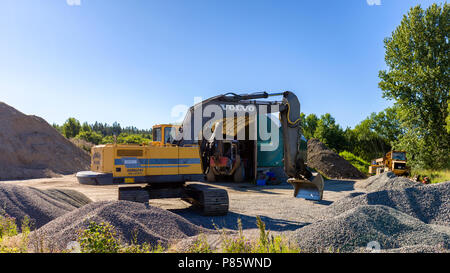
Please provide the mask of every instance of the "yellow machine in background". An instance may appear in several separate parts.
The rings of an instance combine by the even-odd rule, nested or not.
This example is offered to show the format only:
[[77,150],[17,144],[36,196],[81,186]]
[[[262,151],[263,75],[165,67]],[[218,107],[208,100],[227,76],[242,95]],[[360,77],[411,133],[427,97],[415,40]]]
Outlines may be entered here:
[[404,151],[389,151],[383,158],[373,159],[369,168],[369,174],[378,174],[382,173],[386,171],[392,171],[396,176],[408,175],[408,168],[406,164],[407,163],[406,152]]

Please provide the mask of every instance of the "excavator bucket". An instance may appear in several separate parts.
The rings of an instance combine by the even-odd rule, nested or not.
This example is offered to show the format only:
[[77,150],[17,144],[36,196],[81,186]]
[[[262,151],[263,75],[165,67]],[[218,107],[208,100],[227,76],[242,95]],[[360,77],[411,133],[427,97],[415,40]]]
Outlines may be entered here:
[[322,200],[323,195],[324,183],[323,177],[318,173],[313,173],[311,178],[307,180],[301,180],[293,178],[289,178],[287,182],[291,184],[294,188],[294,197],[299,198],[303,198],[307,200],[311,200],[318,201]]

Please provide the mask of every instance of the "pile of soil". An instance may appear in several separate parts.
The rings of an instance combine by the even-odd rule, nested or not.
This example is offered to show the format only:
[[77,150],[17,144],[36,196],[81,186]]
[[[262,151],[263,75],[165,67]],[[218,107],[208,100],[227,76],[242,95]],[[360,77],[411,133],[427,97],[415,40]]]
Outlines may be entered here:
[[367,177],[362,173],[355,167],[343,158],[327,147],[317,139],[310,139],[308,141],[307,162],[308,166],[317,170],[323,174],[330,178],[337,179],[360,179]]
[[77,239],[81,231],[87,228],[90,222],[102,223],[108,223],[113,226],[115,230],[120,237],[122,243],[131,244],[135,238],[138,245],[146,242],[155,247],[159,244],[163,246],[167,246],[174,240],[182,239],[202,233],[207,233],[212,231],[195,225],[184,218],[169,211],[145,204],[126,201],[102,201],[88,204],[78,209],[63,215],[52,221],[30,234],[31,241],[44,241],[52,249],[61,250],[66,248],[68,243]]
[[4,184],[0,183],[0,215],[16,218],[16,224],[20,227],[24,218],[28,216],[32,229],[39,228],[49,222],[66,213],[83,206],[91,202],[89,198],[77,191],[64,189],[57,189],[41,190],[30,187],[16,185]]
[[450,245],[450,228],[443,226],[438,226],[427,224],[411,216],[390,207],[378,205],[363,205],[349,210],[335,217],[316,222],[292,232],[291,237],[303,251],[314,252],[325,252],[329,251],[350,252],[360,251],[368,246],[369,243],[377,242],[382,249],[416,248],[420,248],[424,246],[429,246],[440,249],[449,249]]
[[82,150],[77,147],[63,136],[43,119],[37,116],[25,115],[7,104],[0,102],[0,180],[25,179],[34,178],[53,177],[59,174],[71,174],[83,170],[88,170],[90,165],[90,157],[88,153]]
[[355,185],[355,188],[364,190],[370,192],[386,190],[404,189],[410,187],[418,187],[422,185],[421,183],[415,182],[405,177],[398,177],[392,172],[386,172],[381,174],[373,176],[365,180],[357,182]]
[[[445,225],[450,227],[450,182],[442,182],[444,183],[433,184],[416,187],[411,187],[398,190],[388,190],[366,193],[368,194],[355,194],[337,201],[327,208],[325,214],[335,216],[362,205],[382,205],[391,207],[418,219],[425,223]],[[396,178],[390,179],[395,180]]]

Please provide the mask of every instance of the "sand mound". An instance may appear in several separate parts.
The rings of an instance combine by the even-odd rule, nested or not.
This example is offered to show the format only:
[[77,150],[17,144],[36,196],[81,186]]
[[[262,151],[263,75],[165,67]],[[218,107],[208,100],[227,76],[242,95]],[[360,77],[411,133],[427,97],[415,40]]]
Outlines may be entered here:
[[39,228],[52,220],[64,214],[91,202],[91,200],[81,193],[71,190],[60,190],[56,189],[44,190],[39,190],[34,188],[22,186],[5,184],[0,184],[0,215],[7,215],[16,219],[16,223],[20,226],[24,217],[27,216],[30,220],[33,228]]
[[307,154],[308,158],[307,162],[309,167],[313,168],[319,171],[325,175],[330,178],[339,179],[355,179],[366,178],[366,176],[362,173],[359,170],[333,151],[329,149],[322,143],[316,139],[310,139],[308,142],[308,149]]
[[398,177],[392,172],[386,172],[381,174],[374,176],[362,181],[360,181],[355,184],[355,188],[362,189],[371,192],[375,191],[388,190],[402,189],[410,187],[417,187],[422,185],[421,183],[415,182],[405,177]]
[[42,238],[55,249],[65,249],[68,243],[77,239],[79,232],[85,229],[90,222],[94,222],[99,223],[103,222],[111,224],[120,236],[123,243],[130,243],[134,235],[137,235],[136,239],[139,244],[146,242],[154,246],[160,243],[165,246],[173,240],[181,239],[196,235],[202,232],[209,232],[209,230],[202,228],[191,223],[184,218],[166,210],[151,206],[146,204],[124,201],[103,201],[89,204],[62,216],[50,222],[34,232],[30,235],[33,239]]
[[394,249],[419,245],[440,246],[445,249],[449,249],[450,243],[450,231],[443,228],[437,228],[433,225],[428,225],[417,219],[387,206],[370,205],[368,206],[359,206],[353,209],[349,210],[338,216],[323,221],[319,221],[297,230],[291,234],[291,238],[296,241],[302,250],[314,252],[333,251],[348,252],[357,251],[362,248],[366,248],[369,243],[375,241],[379,243],[382,249]]
[[22,113],[4,103],[0,102],[0,180],[37,178],[44,177],[52,177],[58,174],[70,174],[81,170],[85,170],[89,169],[90,159],[89,154],[78,148],[58,132],[43,119],[36,116],[29,116]]
[[433,184],[417,187],[411,187],[400,190],[387,190],[357,195],[350,196],[337,201],[326,209],[327,214],[333,215],[337,215],[361,205],[383,205],[391,207],[416,218],[426,223],[446,225],[450,226],[450,181],[445,183]]

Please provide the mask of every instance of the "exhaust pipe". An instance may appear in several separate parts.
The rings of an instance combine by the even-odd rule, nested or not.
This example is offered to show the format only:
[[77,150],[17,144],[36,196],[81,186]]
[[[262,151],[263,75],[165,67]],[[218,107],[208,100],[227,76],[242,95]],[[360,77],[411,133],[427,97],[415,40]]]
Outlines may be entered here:
[[306,180],[302,180],[294,178],[289,178],[287,182],[291,184],[294,188],[294,197],[299,198],[303,198],[307,200],[319,201],[322,200],[323,196],[324,182],[323,178],[319,173],[313,172],[311,177]]

